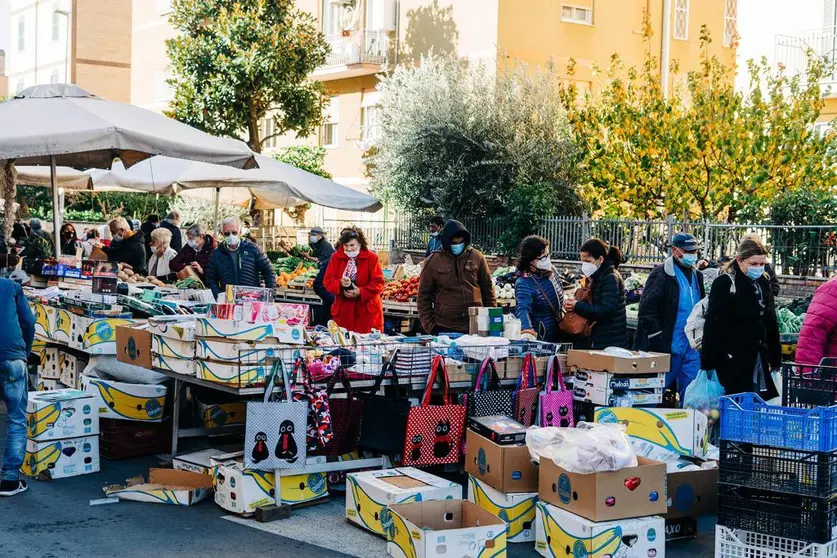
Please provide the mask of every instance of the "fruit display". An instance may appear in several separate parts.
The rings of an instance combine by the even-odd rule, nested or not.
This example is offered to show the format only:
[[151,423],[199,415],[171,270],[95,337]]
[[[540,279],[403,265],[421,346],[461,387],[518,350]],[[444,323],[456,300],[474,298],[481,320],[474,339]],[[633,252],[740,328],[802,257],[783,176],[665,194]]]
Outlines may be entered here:
[[495,283],[494,289],[494,293],[495,297],[498,301],[515,300],[515,296],[514,287],[511,283],[507,283],[501,287]]
[[287,271],[287,267],[277,265],[276,269],[277,275],[277,287],[284,288],[292,284],[302,287],[303,286],[309,288],[313,287],[313,282],[318,272],[316,263],[299,261],[296,268],[291,271]]
[[382,300],[387,300],[401,302],[408,302],[416,299],[418,288],[419,279],[417,276],[410,278],[391,282],[386,285],[382,295]]

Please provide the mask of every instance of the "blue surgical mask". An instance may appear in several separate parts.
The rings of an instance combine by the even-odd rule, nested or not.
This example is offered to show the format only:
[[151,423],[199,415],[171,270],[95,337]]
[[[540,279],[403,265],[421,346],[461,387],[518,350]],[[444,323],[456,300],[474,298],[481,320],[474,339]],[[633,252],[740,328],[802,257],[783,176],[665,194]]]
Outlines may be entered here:
[[452,244],[451,247],[451,251],[453,255],[457,256],[462,254],[465,248],[465,244],[463,243],[461,244]]
[[757,280],[762,277],[765,271],[765,266],[750,266],[746,274],[749,278],[753,280]]
[[681,261],[682,264],[687,267],[692,267],[696,264],[698,259],[696,254],[691,254],[687,253],[682,256]]

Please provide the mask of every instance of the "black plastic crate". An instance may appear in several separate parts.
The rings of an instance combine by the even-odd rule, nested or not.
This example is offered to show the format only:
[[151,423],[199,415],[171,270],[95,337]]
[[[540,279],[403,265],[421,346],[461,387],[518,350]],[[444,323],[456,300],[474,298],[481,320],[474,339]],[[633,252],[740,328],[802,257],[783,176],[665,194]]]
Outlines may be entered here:
[[170,453],[172,440],[172,423],[168,421],[157,423],[129,421],[110,419],[100,419],[100,454],[102,458],[109,460],[117,460],[162,453]]
[[831,406],[837,404],[837,366],[833,366],[835,359],[825,359],[821,365],[809,365],[794,363],[787,363],[783,365],[782,372],[782,405],[787,407],[806,408],[813,408],[823,406]]
[[753,488],[806,496],[829,497],[837,495],[837,451],[827,452],[816,452],[784,449],[729,441],[721,441],[720,448],[719,482]]
[[733,529],[737,529],[815,543],[828,543],[834,538],[832,534],[837,524],[837,508],[834,500],[828,498],[805,496],[719,483],[718,488],[718,524]]

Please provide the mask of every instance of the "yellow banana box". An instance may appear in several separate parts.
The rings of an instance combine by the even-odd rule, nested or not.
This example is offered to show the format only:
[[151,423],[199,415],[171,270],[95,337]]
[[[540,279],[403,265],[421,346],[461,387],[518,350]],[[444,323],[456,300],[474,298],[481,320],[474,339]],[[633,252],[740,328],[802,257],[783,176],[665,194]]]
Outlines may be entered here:
[[290,326],[284,318],[267,323],[249,323],[244,321],[213,318],[197,318],[196,323],[196,337],[223,338],[234,340],[276,342],[288,344],[304,344],[304,325]]
[[245,424],[246,416],[246,403],[242,401],[218,404],[207,404],[197,401],[198,412],[200,417],[201,422],[204,428],[216,428],[227,425]]
[[36,337],[33,341],[31,353],[40,356],[46,348],[46,341],[43,340]]
[[672,453],[692,457],[705,457],[708,452],[708,431],[707,418],[703,413],[690,409],[664,409],[613,407],[596,409],[594,421],[600,423],[622,424],[626,426],[626,434],[643,443],[644,449],[641,454],[651,459],[664,460],[666,455]]
[[411,467],[350,473],[346,476],[346,516],[347,520],[379,535],[385,536],[393,529],[392,515],[388,509],[392,504],[419,502],[434,500],[460,500],[463,496],[462,486]]
[[32,478],[36,478],[42,473],[53,479],[65,478],[98,472],[100,470],[99,443],[98,435],[84,437],[45,441],[27,440],[26,452],[21,472]]
[[264,365],[244,363],[222,363],[213,361],[197,359],[195,363],[196,367],[196,377],[199,379],[225,384],[229,384],[239,387],[246,387],[255,384],[264,383],[266,376],[270,371],[271,367],[268,365]]
[[83,376],[82,383],[84,390],[97,397],[96,405],[98,409],[100,418],[128,420],[150,422],[162,422],[167,392],[167,388],[162,385],[133,384]]
[[47,313],[49,321],[50,331],[49,335],[52,340],[59,343],[69,344],[72,336],[72,326],[73,314],[67,310],[53,307],[47,307]]
[[30,308],[32,309],[35,321],[35,334],[42,339],[50,339],[51,325],[50,327],[48,312],[48,306],[41,303],[30,303]]
[[[230,341],[211,339],[198,339],[196,349],[196,356],[200,359],[206,359],[219,362],[257,364],[270,364],[279,357],[282,350],[276,344],[239,341]],[[291,354],[296,350],[284,350]]]
[[[225,456],[211,459],[215,465],[214,472],[215,502],[224,509],[232,513],[243,514],[255,513],[257,507],[275,504],[275,474],[271,471],[244,469],[242,453],[237,453],[231,460]],[[281,503],[289,505],[304,503],[323,498],[328,496],[327,473],[314,473],[310,474],[281,476]]]
[[156,353],[152,353],[151,363],[153,367],[184,375],[195,376],[196,372],[196,362],[194,358],[190,359],[184,359],[171,356],[164,356]]
[[473,475],[469,475],[468,490],[468,500],[503,520],[508,524],[507,543],[533,542],[535,538],[534,522],[535,518],[535,506],[538,499],[538,492],[504,494],[477,479]]
[[195,329],[196,325],[193,317],[175,316],[161,316],[148,319],[149,332],[169,339],[190,342],[195,342]]
[[568,556],[591,558],[665,558],[665,527],[663,517],[653,516],[596,523],[544,502],[537,502],[535,528],[536,533],[535,548],[540,555],[549,558],[564,558]]
[[86,364],[83,360],[71,354],[62,351],[59,355],[59,378],[62,384],[70,388],[76,389],[80,389],[81,385],[81,376]]
[[62,352],[57,348],[52,348],[50,347],[43,350],[40,356],[40,363],[38,371],[38,379],[41,380],[43,379],[60,380],[60,360]]
[[27,437],[32,440],[39,441],[44,441],[95,435],[99,434],[99,420],[95,398],[89,393],[73,389],[61,389],[50,391],[29,393],[27,405]]
[[152,341],[151,348],[152,353],[162,356],[193,360],[195,356],[196,343],[192,341],[185,341],[172,339],[159,335],[153,334],[151,337]]
[[467,500],[442,500],[393,505],[391,509],[393,526],[387,533],[387,553],[394,558],[503,558],[507,555],[506,523],[501,519]]
[[125,485],[112,485],[104,487],[104,492],[109,497],[113,496],[123,500],[184,506],[191,506],[209,497],[212,493],[212,476],[189,471],[170,469],[153,468],[149,470],[148,482],[141,476],[130,479]]
[[73,325],[73,334],[70,340],[70,347],[95,355],[117,355],[116,334],[116,327],[121,326],[128,326],[142,323],[142,320],[136,320],[120,318],[94,318],[72,315]]
[[181,470],[195,472],[209,475],[213,475],[214,471],[214,466],[212,463],[212,459],[225,454],[226,452],[216,449],[208,449],[203,451],[187,454],[182,454],[172,459],[172,467],[177,470]]

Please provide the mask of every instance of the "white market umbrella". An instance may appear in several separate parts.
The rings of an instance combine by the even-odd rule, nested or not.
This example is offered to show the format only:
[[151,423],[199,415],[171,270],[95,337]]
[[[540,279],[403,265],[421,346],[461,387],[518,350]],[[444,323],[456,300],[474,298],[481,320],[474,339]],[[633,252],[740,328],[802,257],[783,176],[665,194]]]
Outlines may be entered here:
[[12,160],[17,165],[50,165],[55,231],[60,230],[61,220],[57,198],[56,165],[81,168],[109,168],[115,158],[119,158],[127,168],[153,155],[159,155],[243,168],[255,165],[252,152],[242,141],[215,137],[159,114],[134,106],[100,98],[75,85],[53,84],[27,88],[13,98],[0,104],[0,160]]

